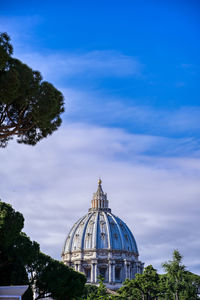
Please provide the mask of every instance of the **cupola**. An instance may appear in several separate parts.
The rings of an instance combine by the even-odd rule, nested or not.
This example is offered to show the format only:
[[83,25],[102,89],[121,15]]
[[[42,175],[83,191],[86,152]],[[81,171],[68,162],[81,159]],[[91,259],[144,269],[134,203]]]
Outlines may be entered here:
[[100,178],[98,181],[98,187],[96,193],[93,194],[93,198],[91,202],[91,208],[90,210],[107,210],[111,211],[110,210],[108,207],[108,205],[107,194],[103,192],[102,185],[102,181]]

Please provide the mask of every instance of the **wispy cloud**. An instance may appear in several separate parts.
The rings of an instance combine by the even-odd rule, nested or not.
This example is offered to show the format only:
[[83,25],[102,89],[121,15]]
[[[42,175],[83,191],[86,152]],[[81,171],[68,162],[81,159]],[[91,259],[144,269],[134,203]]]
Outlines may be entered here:
[[[121,130],[90,126],[79,123],[62,127],[59,131],[35,147],[30,147],[11,143],[7,149],[1,150],[0,155],[1,164],[0,173],[1,199],[13,204],[14,208],[22,212],[26,219],[25,230],[31,238],[37,240],[41,245],[42,250],[59,259],[63,243],[68,231],[75,221],[85,213],[89,207],[92,194],[96,189],[96,180],[100,175],[103,180],[103,186],[108,195],[112,212],[124,220],[134,233],[138,244],[142,260],[147,264],[151,263],[156,267],[160,267],[160,263],[168,259],[173,249],[178,248],[183,254],[189,266],[196,271],[199,246],[199,232],[194,232],[193,228],[199,228],[200,166],[199,158],[183,156],[179,157],[169,157],[160,155],[154,158],[147,153],[164,141],[158,137],[128,134]],[[175,148],[177,143],[172,142]],[[171,142],[167,139],[166,144]]]
[[185,72],[191,75],[198,75],[199,73],[199,64],[195,64],[197,65],[190,63],[183,63],[179,65],[179,69],[180,68]]
[[192,64],[186,63],[182,63],[180,66],[185,69],[190,69],[194,67]]
[[11,39],[11,43],[13,44],[14,48],[14,54],[33,51],[34,44],[31,39],[35,40],[35,34],[34,32],[38,25],[42,23],[42,17],[38,15],[24,16],[11,16],[7,17],[3,16],[0,13],[0,32],[7,32]]
[[128,128],[130,132],[139,133],[145,133],[149,135],[170,136],[183,136],[191,138],[191,143],[193,136],[200,137],[200,106],[183,106],[171,108],[163,108],[134,104],[139,102],[138,99],[133,99],[113,96],[101,91],[82,91],[78,89],[66,88],[61,88],[66,100],[66,120],[74,121],[78,120],[82,122],[97,124],[105,126],[114,126]]
[[138,77],[141,76],[143,67],[139,60],[133,57],[125,55],[121,53],[114,51],[103,51],[98,50],[85,53],[80,53],[74,54],[70,53],[44,54],[44,55],[37,53],[17,53],[20,58],[34,69],[39,69],[44,76],[50,80],[58,79],[64,76],[76,76],[81,75],[85,77],[93,76],[97,77],[101,76],[106,77],[119,77],[134,76]]
[[[33,43],[34,37],[34,28],[35,28],[44,21],[41,17],[42,16],[35,15],[31,16],[0,17],[0,23],[1,31],[6,31],[11,36],[14,47],[14,56],[15,56],[35,69],[40,70],[43,76],[49,80],[59,79],[64,76],[76,76],[81,75],[85,77],[89,76],[120,77],[134,76],[137,77],[141,77],[144,66],[137,57],[129,56],[114,50],[93,50],[89,52],[81,52],[75,51],[72,53],[65,51],[60,52],[45,50],[40,48],[39,51],[33,50],[37,43]],[[28,41],[30,41],[30,45],[28,47]]]

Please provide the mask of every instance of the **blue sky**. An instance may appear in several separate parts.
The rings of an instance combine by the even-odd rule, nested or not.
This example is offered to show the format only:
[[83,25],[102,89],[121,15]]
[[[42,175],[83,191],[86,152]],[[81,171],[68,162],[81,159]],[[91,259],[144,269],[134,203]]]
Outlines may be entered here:
[[[32,238],[40,242],[42,250],[59,259],[64,237],[77,218],[85,214],[85,207],[89,207],[91,195],[96,190],[96,179],[101,176],[115,213],[122,217],[126,216],[125,221],[134,232],[139,245],[141,260],[154,265],[160,270],[160,263],[170,258],[171,252],[178,247],[183,254],[187,264],[194,272],[200,273],[199,257],[200,243],[199,231],[194,234],[194,228],[199,228],[200,170],[200,93],[199,85],[200,77],[200,1],[10,1],[1,5],[0,20],[0,28],[11,36],[15,56],[36,70],[40,70],[45,80],[52,82],[65,95],[66,109],[60,130],[34,148],[12,142],[0,153],[2,164],[0,168],[2,199],[11,203],[25,214],[26,220],[25,229]],[[56,220],[52,220],[52,210],[57,211]],[[122,205],[122,198],[128,205]],[[37,208],[39,203],[42,209]]]
[[[199,37],[199,1],[155,1],[111,1],[107,2],[89,1],[84,2],[60,1],[27,2],[21,1],[20,4],[11,1],[9,8],[6,4],[2,10],[2,20],[8,23],[8,30],[12,26],[15,30],[11,36],[14,43],[16,38],[16,32],[18,29],[18,39],[15,44],[15,53],[28,51],[37,53],[45,67],[43,74],[47,73],[47,63],[54,65],[46,77],[61,88],[68,87],[98,96],[98,101],[92,100],[88,103],[84,98],[84,106],[89,106],[89,110],[82,111],[79,115],[70,115],[70,118],[91,121],[103,125],[124,128],[131,132],[144,133],[177,137],[199,135],[199,58],[200,48]],[[112,106],[114,111],[118,111],[121,106],[129,109],[137,107],[144,114],[145,122],[138,122],[136,115],[126,117],[126,111],[122,110],[122,115],[110,120],[108,106]],[[98,108],[99,113],[105,117],[93,119],[93,105]],[[158,122],[165,119],[165,114],[178,116],[177,120]],[[29,64],[38,67],[32,62],[28,60]],[[146,111],[152,112],[146,116]],[[44,59],[48,58],[48,63]]]

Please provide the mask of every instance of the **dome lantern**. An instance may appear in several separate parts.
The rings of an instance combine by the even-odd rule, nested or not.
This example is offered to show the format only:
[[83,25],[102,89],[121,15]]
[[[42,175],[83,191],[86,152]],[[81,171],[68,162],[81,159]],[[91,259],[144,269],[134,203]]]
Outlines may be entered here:
[[93,194],[93,198],[91,202],[91,209],[89,209],[90,211],[93,210],[111,210],[108,207],[108,205],[107,194],[103,192],[102,185],[102,181],[99,177],[98,183],[98,187],[96,193]]

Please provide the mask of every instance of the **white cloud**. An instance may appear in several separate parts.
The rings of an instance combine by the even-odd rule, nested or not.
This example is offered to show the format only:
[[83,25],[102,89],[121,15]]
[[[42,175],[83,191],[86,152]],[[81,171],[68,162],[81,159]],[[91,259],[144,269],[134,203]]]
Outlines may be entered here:
[[40,71],[46,80],[54,81],[64,77],[71,78],[69,77],[81,75],[85,77],[123,77],[130,76],[141,77],[144,66],[137,57],[129,56],[114,50],[98,50],[98,49],[87,52],[78,50],[71,53],[66,50],[58,51],[51,51],[48,49],[39,48],[39,51],[36,50],[39,44],[38,36],[36,36],[34,31],[44,20],[40,15],[34,15],[30,16],[0,17],[0,22],[1,32],[6,32],[10,35],[12,43],[14,47],[14,57],[20,59],[34,69]]
[[17,53],[28,52],[33,51],[33,47],[37,44],[37,40],[34,35],[34,29],[43,21],[41,16],[37,15],[33,15],[31,16],[11,16],[7,17],[3,16],[0,16],[0,31],[3,32],[7,32],[11,39],[11,42],[14,48],[14,57]]
[[40,70],[45,79],[51,80],[51,81],[66,77],[69,78],[73,76],[84,75],[84,78],[91,77],[97,77],[101,76],[106,77],[124,77],[133,75],[137,77],[141,76],[143,65],[137,60],[139,59],[129,56],[125,55],[115,51],[99,50],[89,52],[73,54],[75,53],[55,53],[51,54],[31,53],[23,53],[20,51],[14,54],[34,69]]
[[[59,259],[63,244],[68,231],[77,219],[87,212],[92,197],[92,193],[96,190],[97,180],[100,175],[103,180],[103,188],[107,193],[113,213],[122,218],[134,233],[140,250],[140,258],[148,264],[152,263],[156,267],[160,267],[160,263],[170,258],[173,249],[177,248],[182,252],[189,267],[193,270],[200,272],[198,268],[199,232],[193,230],[200,227],[199,215],[200,211],[199,205],[200,189],[199,185],[200,175],[200,159],[193,157],[154,157],[144,153],[162,143],[164,139],[148,136],[128,134],[121,130],[90,126],[79,123],[63,127],[51,137],[34,147],[19,145],[14,142],[0,152],[1,165],[0,170],[0,187],[2,200],[13,204],[14,208],[22,212],[25,217],[25,231],[33,239],[39,242],[43,251]],[[170,138],[166,142],[170,144]]]
[[176,107],[173,109],[167,109],[141,105],[133,103],[138,103],[138,99],[132,99],[114,96],[98,90],[82,91],[78,89],[66,88],[59,88],[65,96],[66,102],[66,114],[70,121],[79,120],[84,122],[106,126],[115,126],[119,127],[119,123],[123,127],[128,128],[133,132],[144,132],[150,135],[170,136],[177,135],[186,135],[189,139],[182,139],[185,144],[187,151],[190,144],[193,149],[196,142],[196,148],[200,149],[199,143],[193,139],[193,136],[199,136],[200,124],[199,120],[200,118],[200,106],[188,106]]

